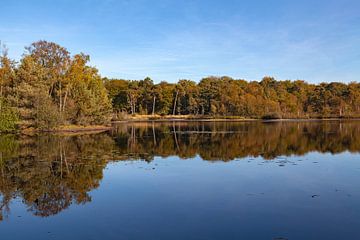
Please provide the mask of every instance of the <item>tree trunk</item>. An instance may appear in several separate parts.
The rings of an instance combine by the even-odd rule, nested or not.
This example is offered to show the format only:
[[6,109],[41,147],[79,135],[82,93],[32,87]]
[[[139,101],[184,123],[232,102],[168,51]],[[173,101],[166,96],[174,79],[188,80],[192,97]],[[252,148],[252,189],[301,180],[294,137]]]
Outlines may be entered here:
[[152,114],[153,116],[155,113],[155,102],[156,98],[157,97],[153,96],[153,101]]
[[132,95],[130,94],[128,94],[129,101],[131,110],[131,114],[134,114],[134,108],[133,110],[134,105],[133,104]]
[[3,98],[2,100],[3,92],[3,87],[1,84],[0,93],[0,113],[2,110],[2,104]]
[[62,110],[64,113],[65,109],[66,103],[68,95],[69,90],[67,87],[65,94],[62,106]]
[[134,106],[132,100],[130,100],[131,108],[131,114],[134,114]]
[[133,101],[133,114],[137,113],[136,112],[136,104],[134,100]]
[[176,95],[174,101],[173,111],[173,115],[175,115],[177,101],[178,95],[178,93],[180,92],[176,91]]
[[52,84],[50,88],[49,95],[50,98],[51,96],[54,88],[54,84]]
[[59,112],[63,111],[62,110],[62,89],[61,80],[59,83],[59,89],[60,93],[59,96],[60,94],[59,99]]

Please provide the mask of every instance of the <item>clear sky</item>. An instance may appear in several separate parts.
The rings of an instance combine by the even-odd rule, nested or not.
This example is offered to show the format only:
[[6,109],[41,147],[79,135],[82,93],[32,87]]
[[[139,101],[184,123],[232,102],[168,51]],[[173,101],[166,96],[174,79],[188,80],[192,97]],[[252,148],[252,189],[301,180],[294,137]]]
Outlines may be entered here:
[[198,81],[203,77],[211,75],[219,76],[223,75],[250,80],[258,80],[267,74],[278,79],[303,79],[309,82],[336,81],[360,81],[360,0],[354,0],[176,0],[86,0],[42,1],[0,0],[0,40],[8,46],[10,56],[19,59],[26,45],[41,39],[55,42],[68,48],[71,53],[84,52],[91,55],[91,64],[98,68],[102,76],[130,79],[142,79],[148,75],[157,82],[164,80],[172,82],[182,79],[190,79]]

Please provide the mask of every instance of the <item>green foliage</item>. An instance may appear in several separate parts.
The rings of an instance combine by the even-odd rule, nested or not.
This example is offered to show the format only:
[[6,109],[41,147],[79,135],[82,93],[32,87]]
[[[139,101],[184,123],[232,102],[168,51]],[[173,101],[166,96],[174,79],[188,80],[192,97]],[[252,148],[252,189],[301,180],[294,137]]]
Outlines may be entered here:
[[128,109],[127,91],[129,87],[129,85],[128,81],[124,80],[112,80],[104,79],[106,89],[107,89],[109,97],[112,103],[114,111],[120,112],[127,111]]
[[37,129],[44,130],[51,130],[57,127],[62,121],[62,117],[58,110],[57,106],[53,103],[50,97],[46,94],[39,94],[37,98],[35,103],[34,116],[34,121],[35,119],[34,125]]
[[18,116],[15,110],[8,105],[7,102],[0,98],[0,132],[8,132],[16,130],[17,126],[18,118]]
[[67,110],[71,112],[73,123],[85,125],[88,124],[104,124],[110,120],[111,108],[111,103],[108,97],[108,95],[103,82],[96,69],[85,64],[89,61],[89,57],[81,54],[75,56],[71,70],[72,81],[71,90],[73,107]]
[[[55,43],[44,41],[38,41],[26,48],[26,52],[18,65],[16,65],[4,55],[0,60],[0,97],[7,97],[9,105],[19,113],[21,128],[33,127],[44,130],[53,129],[63,124],[102,124],[106,123],[110,120],[111,112],[111,103],[103,82],[96,68],[88,66],[89,56],[84,54],[78,54],[71,57],[69,52],[64,48]],[[7,118],[2,118],[1,121],[8,123]],[[10,115],[6,112],[6,116]]]

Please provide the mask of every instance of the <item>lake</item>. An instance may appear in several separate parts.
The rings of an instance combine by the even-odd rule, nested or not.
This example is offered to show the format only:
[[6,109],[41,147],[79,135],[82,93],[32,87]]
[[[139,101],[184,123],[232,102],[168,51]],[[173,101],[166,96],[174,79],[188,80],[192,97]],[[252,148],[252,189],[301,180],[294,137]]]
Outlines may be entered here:
[[1,239],[127,239],[222,239],[308,239],[360,239],[360,121],[284,121],[279,122],[166,122],[128,123],[115,125],[112,130],[106,132],[79,134],[0,135],[0,225]]

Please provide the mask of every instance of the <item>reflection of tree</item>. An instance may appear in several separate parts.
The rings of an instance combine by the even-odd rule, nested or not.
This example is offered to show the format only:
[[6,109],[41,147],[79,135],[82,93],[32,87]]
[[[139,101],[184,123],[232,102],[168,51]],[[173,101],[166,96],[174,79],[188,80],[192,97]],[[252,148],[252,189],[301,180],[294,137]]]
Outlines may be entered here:
[[302,155],[312,151],[339,153],[345,151],[360,152],[360,124],[353,122],[346,122],[330,121],[328,122],[306,122],[232,123],[228,122],[216,123],[139,123],[119,125],[109,133],[104,133],[84,135],[62,136],[55,135],[25,136],[4,135],[0,136],[0,220],[8,214],[10,201],[14,198],[20,198],[23,202],[34,215],[45,217],[56,214],[74,204],[82,204],[91,201],[90,191],[98,187],[103,175],[103,170],[109,161],[131,160],[140,159],[151,162],[155,156],[169,156],[176,155],[182,158],[190,158],[200,154],[202,159],[212,161],[219,160],[226,161],[249,156],[261,156],[266,159],[272,159],[280,155]]
[[[346,151],[352,151],[356,152],[360,151],[360,125],[356,122],[345,122],[331,121],[327,122],[273,122],[263,123],[259,122],[253,123],[233,123],[229,122],[209,123],[205,122],[201,123],[163,123],[155,124],[155,129],[152,123],[137,123],[129,125],[123,125],[112,132],[117,144],[117,150],[121,155],[125,155],[130,158],[151,160],[155,156],[166,156],[177,155],[183,158],[187,158],[192,157],[198,154],[205,160],[221,160],[226,161],[248,156],[261,156],[267,159],[272,159],[280,155],[302,155],[308,152],[313,151],[336,153]],[[130,135],[132,139],[136,139],[136,144],[132,144],[130,148],[122,143],[130,140]]]
[[[31,212],[39,216],[48,216],[56,214],[69,206],[73,203],[81,204],[91,200],[88,192],[95,188],[97,188],[102,177],[102,172],[105,167],[113,146],[113,141],[108,135],[85,135],[81,136],[68,137],[52,136],[41,136],[29,138],[23,138],[18,140],[20,146],[15,154],[8,158],[2,160],[0,191],[3,198],[0,206],[4,213],[11,199],[15,197],[21,198]],[[4,139],[1,137],[0,142]]]

